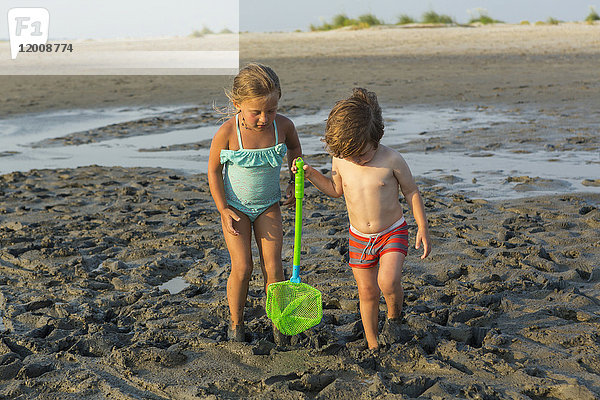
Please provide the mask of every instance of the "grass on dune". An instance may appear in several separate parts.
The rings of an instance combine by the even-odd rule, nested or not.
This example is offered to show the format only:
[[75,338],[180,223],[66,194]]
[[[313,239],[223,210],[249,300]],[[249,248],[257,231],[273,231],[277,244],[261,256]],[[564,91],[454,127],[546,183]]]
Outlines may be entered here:
[[561,21],[556,19],[552,17],[549,17],[546,22],[550,25],[558,25]]
[[535,24],[536,26],[543,25],[557,25],[561,23],[562,21],[559,20],[552,17],[550,17],[545,21],[536,21]]
[[[325,22],[320,26],[310,24],[310,31],[323,31],[337,29],[346,27],[350,27],[354,29],[361,29],[384,24],[384,21],[371,14],[364,14],[356,18],[350,18],[345,14],[338,14],[332,18],[331,22]],[[434,11],[430,11],[423,14],[422,21],[420,22],[427,24],[454,24],[455,22],[452,17],[443,14],[439,14]],[[405,14],[398,16],[397,25],[404,25],[418,22],[415,19]]]
[[380,25],[384,24],[384,22],[376,17],[372,14],[364,14],[358,17],[359,24],[360,23],[366,24],[369,26],[373,26]]
[[416,23],[416,20],[408,15],[404,14],[403,14],[398,17],[398,22],[395,24],[400,25],[404,25]]
[[[196,38],[200,38],[206,35],[214,34],[215,32],[212,31],[212,30],[205,26],[200,30],[194,30],[189,36],[189,37]],[[235,33],[228,28],[226,27],[224,28],[217,33],[220,34],[228,34]]]
[[[321,25],[310,25],[310,31],[324,31],[348,27],[352,29],[362,29],[385,24],[384,21],[371,14],[365,14],[361,15],[357,18],[350,18],[345,14],[341,13],[334,16],[330,22],[325,22]],[[420,21],[406,14],[402,14],[397,17],[396,25],[405,25],[417,23],[428,24],[460,25],[451,16],[443,14],[431,10],[424,13]],[[480,24],[484,25],[491,24],[501,24],[505,22],[492,18],[485,9],[479,8],[477,16],[473,16],[467,24]],[[595,11],[594,7],[590,7],[590,12],[584,21],[590,24],[600,21],[600,15]],[[546,21],[537,21],[534,25],[557,25],[564,22],[550,16]],[[530,25],[530,21],[521,21],[520,25]]]
[[434,11],[428,11],[423,14],[422,18],[422,22],[426,24],[452,24],[456,22],[450,16],[443,14],[439,14]]
[[339,14],[333,17],[330,23],[326,22],[319,26],[314,25],[310,24],[310,31],[324,31],[342,28],[346,27],[350,27],[356,29],[361,29],[384,24],[384,22],[376,17],[372,14],[364,14],[355,19],[351,18],[344,14]]
[[203,26],[202,30],[194,30],[190,35],[190,37],[193,37],[198,38],[208,34],[212,34],[213,32],[212,30],[205,26]]
[[593,23],[600,20],[600,15],[596,12],[594,7],[590,7],[590,12],[586,18],[585,17],[585,22],[589,23]]
[[490,17],[488,13],[484,10],[479,10],[478,13],[479,15],[476,17],[474,17],[469,20],[469,24],[479,23],[485,25],[490,24],[503,23],[503,21],[497,20]]

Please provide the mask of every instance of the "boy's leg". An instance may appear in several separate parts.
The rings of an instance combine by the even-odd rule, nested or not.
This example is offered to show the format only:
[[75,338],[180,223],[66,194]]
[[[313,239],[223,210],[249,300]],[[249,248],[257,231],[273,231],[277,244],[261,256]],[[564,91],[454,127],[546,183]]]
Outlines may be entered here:
[[378,347],[378,322],[379,308],[380,290],[377,283],[378,269],[376,266],[371,268],[352,268],[353,273],[358,287],[361,317],[367,342],[369,348],[373,349]]
[[402,271],[405,255],[400,252],[389,252],[381,255],[379,262],[379,270],[377,279],[378,285],[384,296],[387,306],[387,318],[390,319],[400,318],[403,305],[404,294],[402,286]]
[[234,226],[240,234],[236,236],[231,234],[223,227],[224,236],[231,260],[231,269],[227,284],[227,297],[230,310],[231,324],[234,329],[238,326],[243,326],[243,322],[244,308],[247,296],[248,287],[253,267],[251,251],[251,223],[248,217],[241,212],[237,211],[240,221],[234,221]]
[[284,277],[281,258],[283,237],[282,222],[280,207],[278,203],[276,203],[261,214],[254,222],[254,233],[261,260],[261,266],[263,274],[265,292],[267,286],[272,283],[283,281]]

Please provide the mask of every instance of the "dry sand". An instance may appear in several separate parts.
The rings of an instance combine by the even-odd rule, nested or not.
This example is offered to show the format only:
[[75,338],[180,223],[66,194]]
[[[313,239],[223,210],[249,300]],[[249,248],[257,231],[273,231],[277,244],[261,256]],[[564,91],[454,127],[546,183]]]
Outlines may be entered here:
[[[0,302],[6,330],[0,338],[0,398],[23,399],[357,399],[419,398],[442,399],[595,399],[600,397],[600,194],[570,194],[491,202],[468,198],[451,191],[452,175],[445,182],[420,178],[435,249],[426,261],[419,260],[419,251],[411,250],[405,265],[405,326],[397,335],[385,335],[381,352],[364,351],[355,284],[347,264],[347,221],[342,200],[329,200],[309,186],[307,192],[303,242],[303,280],[323,291],[325,311],[322,324],[293,338],[290,347],[275,346],[265,314],[259,267],[253,276],[246,309],[247,343],[225,342],[228,313],[224,290],[230,262],[204,175],[186,175],[167,170],[92,166],[67,170],[41,170],[0,176]],[[243,59],[270,63],[281,76],[284,93],[282,108],[291,114],[328,108],[357,84],[377,91],[383,104],[468,105],[517,107],[563,115],[560,129],[574,128],[573,136],[588,139],[565,141],[571,148],[598,148],[597,106],[599,102],[600,26],[563,25],[559,26],[405,29],[285,34],[243,34],[240,41]],[[223,102],[222,88],[230,83],[229,77],[0,77],[3,93],[10,93],[0,104],[0,115],[79,107],[160,104],[211,104],[213,100]],[[293,210],[284,210],[284,266],[291,266]],[[157,287],[180,275],[191,285],[176,295]],[[533,146],[542,136],[531,121],[519,134]],[[592,118],[585,132],[578,131],[581,114]],[[539,184],[534,177],[514,177],[525,186]],[[489,142],[490,133],[475,134],[473,141]],[[309,162],[323,162],[324,155],[315,155]],[[422,151],[414,143],[404,151]],[[414,221],[407,211],[414,241]]]
[[[259,61],[272,65],[280,76],[283,86],[282,107],[330,108],[333,100],[346,96],[350,87],[360,85],[377,92],[383,104],[454,104],[483,103],[555,105],[564,108],[573,104],[596,104],[600,87],[598,75],[600,52],[600,25],[563,24],[558,26],[493,26],[474,28],[459,27],[438,29],[377,29],[370,31],[339,31],[316,33],[241,34],[240,39],[240,55],[242,62]],[[0,101],[0,116],[56,109],[167,104],[225,104],[224,87],[230,87],[232,77],[141,76],[59,77],[0,76],[0,84],[4,93]]]

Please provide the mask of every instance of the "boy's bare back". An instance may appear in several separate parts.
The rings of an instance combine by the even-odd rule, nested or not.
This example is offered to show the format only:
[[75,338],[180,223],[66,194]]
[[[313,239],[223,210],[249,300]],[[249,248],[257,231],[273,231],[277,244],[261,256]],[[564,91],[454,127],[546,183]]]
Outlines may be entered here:
[[406,198],[417,190],[409,168],[400,154],[394,150],[380,144],[371,159],[363,164],[360,160],[353,161],[334,157],[332,163],[332,178],[336,185],[343,190],[349,216],[350,224],[360,231],[366,233],[376,233],[382,231],[403,217],[403,211],[399,199],[400,189]]

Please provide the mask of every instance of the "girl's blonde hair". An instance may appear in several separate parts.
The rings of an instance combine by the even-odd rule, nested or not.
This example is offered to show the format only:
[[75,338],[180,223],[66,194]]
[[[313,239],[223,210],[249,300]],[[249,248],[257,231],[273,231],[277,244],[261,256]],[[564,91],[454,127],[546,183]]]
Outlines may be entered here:
[[361,88],[354,88],[352,96],[347,99],[338,101],[333,108],[328,116],[324,141],[330,154],[338,158],[345,158],[362,155],[370,144],[376,150],[384,132],[384,126],[381,109],[378,103],[376,94]]
[[281,98],[281,90],[279,78],[272,68],[258,63],[250,63],[241,69],[234,79],[232,89],[224,91],[226,95],[232,103],[234,102],[240,104],[245,100],[268,96],[274,92],[277,92],[279,98]]

